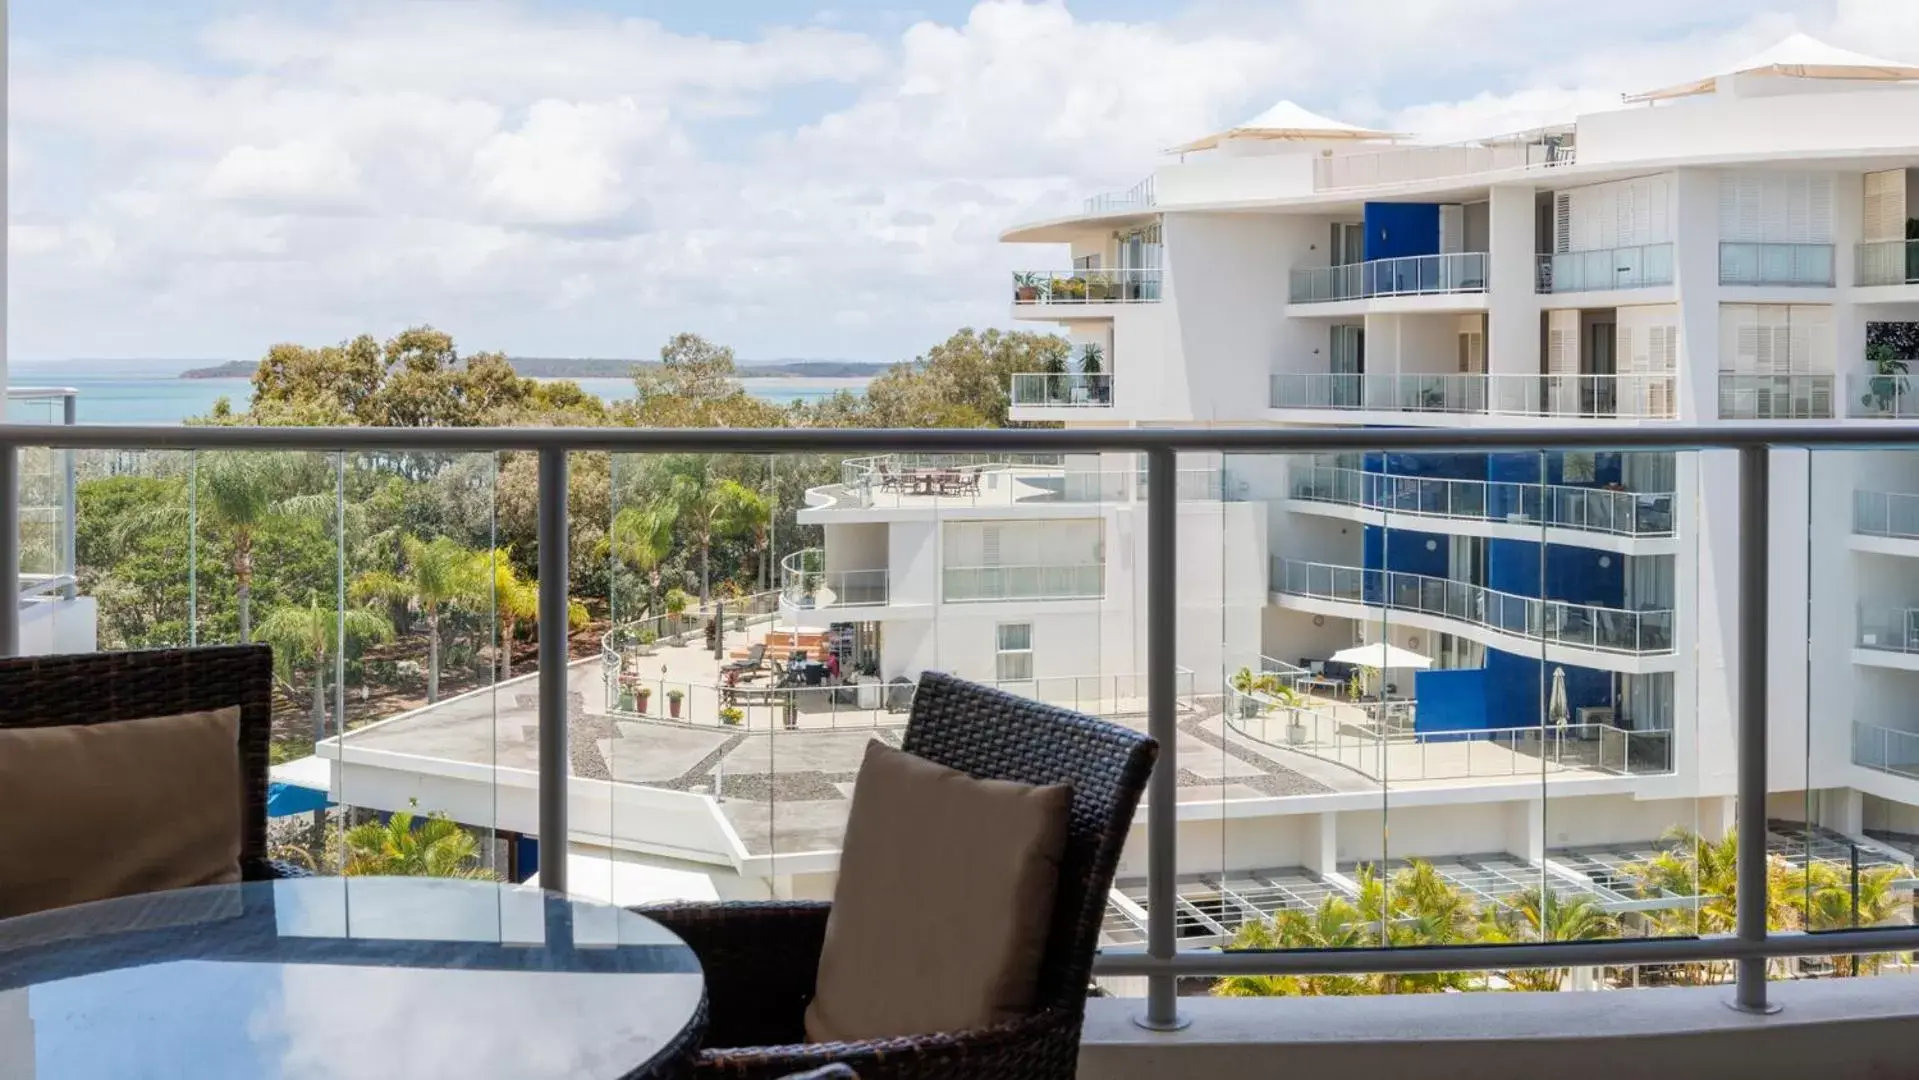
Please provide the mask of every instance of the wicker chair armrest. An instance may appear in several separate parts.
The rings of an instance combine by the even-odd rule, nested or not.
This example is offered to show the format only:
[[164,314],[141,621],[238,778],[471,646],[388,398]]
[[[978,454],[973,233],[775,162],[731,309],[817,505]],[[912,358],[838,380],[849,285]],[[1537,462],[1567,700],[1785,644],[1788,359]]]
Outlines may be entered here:
[[1015,1021],[966,1031],[839,1043],[804,1043],[727,1049],[710,1040],[698,1063],[698,1075],[746,1080],[780,1080],[793,1073],[837,1064],[851,1068],[863,1080],[892,1080],[934,1078],[957,1080],[989,1076],[1071,1076],[1075,1067],[1083,1012],[1057,1006]]
[[773,901],[643,906],[630,909],[656,921],[679,936],[698,956],[704,973],[711,1019],[705,1042],[706,1046],[755,1046],[798,1043],[804,1040],[804,1011],[812,996],[830,903]]

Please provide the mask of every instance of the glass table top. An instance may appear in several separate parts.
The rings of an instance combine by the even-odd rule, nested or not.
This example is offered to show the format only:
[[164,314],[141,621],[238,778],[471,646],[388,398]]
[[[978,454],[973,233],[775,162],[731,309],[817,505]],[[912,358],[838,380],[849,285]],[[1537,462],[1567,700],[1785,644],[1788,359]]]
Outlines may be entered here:
[[694,1022],[703,999],[703,981],[695,954],[662,926],[622,909],[498,883],[424,878],[331,877],[215,886],[105,901],[0,922],[0,1078],[180,1077],[624,1077],[642,1069]]

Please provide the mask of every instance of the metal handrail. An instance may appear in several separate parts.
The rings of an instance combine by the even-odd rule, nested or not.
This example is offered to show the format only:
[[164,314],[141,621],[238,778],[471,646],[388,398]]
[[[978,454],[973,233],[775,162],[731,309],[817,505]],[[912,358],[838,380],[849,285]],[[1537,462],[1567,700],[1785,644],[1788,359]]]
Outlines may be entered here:
[[1919,283],[1919,240],[1909,239],[1863,241],[1855,246],[1855,283],[1861,286],[1875,286]]
[[846,570],[827,570],[824,566],[824,548],[806,548],[791,553],[780,560],[781,582],[781,602],[790,609],[841,608],[863,606],[882,606],[888,603],[890,576],[889,568]]
[[942,598],[945,603],[968,603],[1010,600],[1042,601],[1051,600],[1098,599],[1104,595],[1104,562],[1093,561],[1084,563],[1035,565],[985,565],[975,566],[947,565],[942,568]]
[[1150,303],[1161,301],[1164,272],[1155,266],[1143,268],[1077,269],[1065,271],[1017,271],[1013,273],[1014,304]]
[[1854,518],[1853,529],[1856,534],[1890,538],[1919,539],[1919,495],[1863,490],[1856,490],[1854,494]]
[[[1736,961],[1735,1005],[1746,1012],[1765,1012],[1767,958],[1919,949],[1919,926],[1795,935],[1768,931],[1761,905],[1742,906],[1736,936],[1452,947],[1285,951],[1180,952],[1177,936],[1178,815],[1150,810],[1177,805],[1180,740],[1174,653],[1178,621],[1178,452],[1327,453],[1368,450],[1733,449],[1739,452],[1737,611],[1767,612],[1770,454],[1772,447],[1919,447],[1919,426],[1860,427],[1811,423],[1785,432],[1763,425],[1477,429],[1359,428],[989,430],[450,428],[420,429],[0,425],[0,493],[18,490],[21,448],[41,446],[120,450],[292,450],[333,452],[340,471],[349,452],[539,452],[541,483],[538,519],[542,621],[566,622],[567,455],[581,450],[638,453],[959,453],[1142,451],[1147,455],[1150,495],[1146,507],[1148,729],[1161,747],[1149,788],[1146,829],[1148,941],[1145,953],[1106,951],[1094,963],[1098,976],[1147,976],[1149,1026],[1178,1025],[1177,979],[1198,975],[1364,973]],[[1765,893],[1769,657],[1766,619],[1736,617],[1738,889],[1745,896]],[[539,821],[543,836],[566,837],[570,758],[565,635],[542,635],[539,673]],[[18,502],[0,498],[0,587],[19,588]],[[565,889],[567,843],[540,845],[542,885]],[[0,654],[19,650],[19,611],[0,604]]]
[[1294,268],[1290,273],[1288,298],[1291,303],[1326,302],[1381,297],[1451,293],[1481,293],[1487,291],[1489,258],[1485,252],[1459,252],[1395,257],[1334,266]]
[[1855,720],[1853,724],[1852,762],[1856,765],[1919,780],[1919,733],[1890,728]]
[[1016,407],[1111,407],[1113,403],[1113,376],[1108,373],[1083,373],[1079,372],[1039,373],[1017,373],[1012,376],[1009,402]]
[[1761,286],[1829,287],[1834,284],[1834,245],[1825,243],[1745,242],[1725,241],[1719,245],[1719,282],[1723,285]]
[[1346,602],[1430,615],[1534,641],[1602,652],[1636,655],[1665,655],[1674,652],[1673,613],[1670,609],[1635,610],[1530,597],[1431,575],[1273,557],[1273,591],[1309,598]]
[[1539,255],[1535,289],[1542,294],[1651,287],[1673,284],[1673,243],[1663,243],[1543,254]]
[[1434,412],[1524,416],[1557,416],[1602,419],[1613,418],[1676,419],[1678,376],[1661,373],[1592,374],[1274,372],[1269,375],[1269,406],[1275,408],[1362,410],[1426,413]]
[[1674,535],[1673,492],[1642,492],[1578,486],[1392,475],[1346,467],[1314,463],[1294,466],[1290,499],[1360,507],[1390,513],[1532,526],[1541,525],[1630,537],[1669,537]]

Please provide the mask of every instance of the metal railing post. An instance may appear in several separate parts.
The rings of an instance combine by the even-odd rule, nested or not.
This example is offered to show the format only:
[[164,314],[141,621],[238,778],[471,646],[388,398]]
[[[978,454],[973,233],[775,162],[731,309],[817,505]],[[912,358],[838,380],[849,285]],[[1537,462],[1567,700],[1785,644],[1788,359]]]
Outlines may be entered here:
[[[67,576],[68,580],[62,590],[63,597],[69,601],[77,598],[77,554],[76,542],[77,520],[77,488],[76,459],[78,451],[69,449],[62,452],[63,460],[64,501],[62,507],[64,518],[61,529],[61,553],[59,572]],[[62,424],[71,428],[77,421],[77,395],[67,392],[62,398]]]
[[[1743,943],[1760,946],[1767,940],[1767,855],[1766,844],[1768,631],[1769,565],[1769,449],[1763,445],[1742,447],[1739,452],[1740,492],[1738,631],[1737,819],[1736,936]],[[1780,1006],[1767,1002],[1767,957],[1753,956],[1739,959],[1732,1008],[1757,1015],[1777,1011]]]
[[[1158,758],[1148,786],[1148,956],[1170,962],[1176,954],[1175,891],[1178,765],[1175,671],[1177,634],[1176,527],[1176,452],[1164,447],[1148,450],[1147,567],[1147,694],[1149,734],[1158,742]],[[1186,1026],[1177,1009],[1177,977],[1169,973],[1149,975],[1146,1012],[1135,1022],[1150,1030],[1176,1030]]]
[[20,571],[19,448],[14,446],[0,447],[0,589],[5,589],[6,599],[0,606],[0,656],[11,657],[20,655]]
[[556,892],[567,891],[569,747],[567,666],[568,584],[568,462],[566,450],[549,447],[538,450],[539,498],[537,524],[538,555],[539,665],[537,677],[539,806],[539,872],[542,888]]

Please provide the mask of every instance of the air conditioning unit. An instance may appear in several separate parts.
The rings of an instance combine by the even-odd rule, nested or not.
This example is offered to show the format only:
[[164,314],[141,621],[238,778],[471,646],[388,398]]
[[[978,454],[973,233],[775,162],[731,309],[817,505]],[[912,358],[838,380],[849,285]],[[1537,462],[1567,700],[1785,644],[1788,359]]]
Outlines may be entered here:
[[1615,710],[1610,707],[1582,707],[1577,710],[1577,723],[1581,725],[1599,725],[1612,726],[1615,721]]

